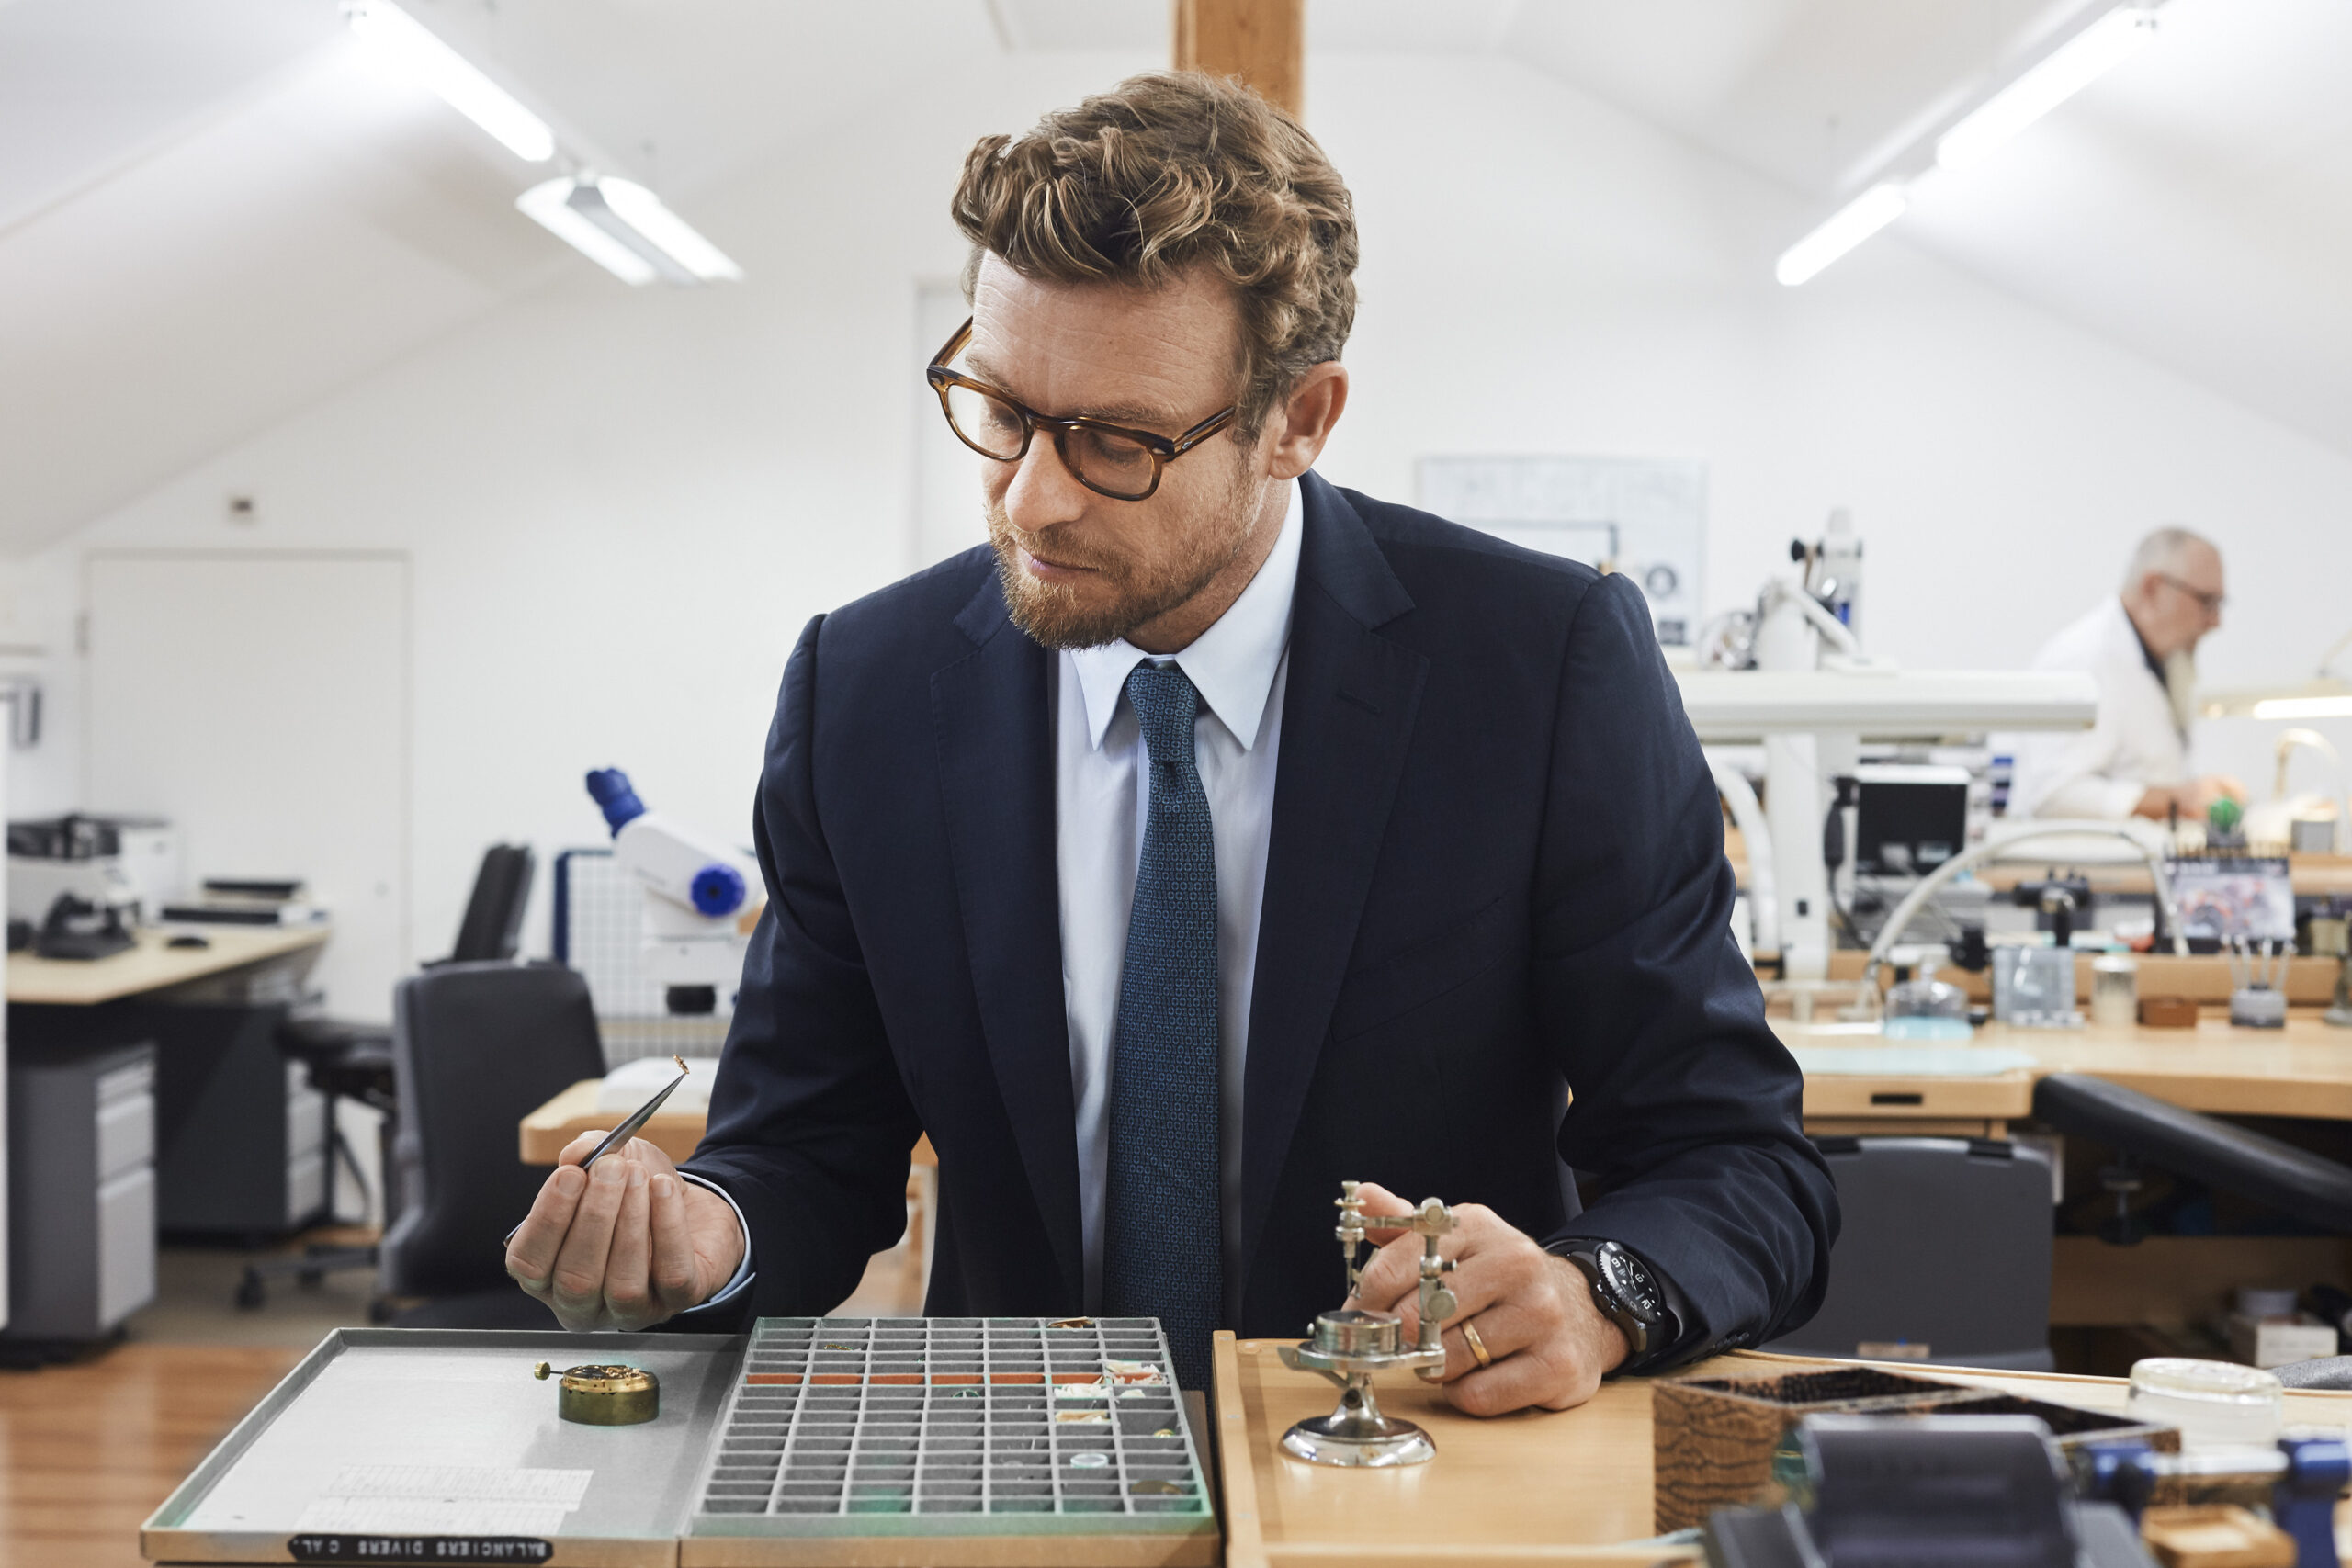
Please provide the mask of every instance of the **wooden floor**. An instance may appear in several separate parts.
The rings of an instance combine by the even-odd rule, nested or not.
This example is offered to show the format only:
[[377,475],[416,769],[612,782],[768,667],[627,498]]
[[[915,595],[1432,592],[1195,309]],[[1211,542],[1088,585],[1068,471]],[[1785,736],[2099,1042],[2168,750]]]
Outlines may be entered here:
[[[117,1346],[83,1363],[27,1371],[0,1371],[0,1568],[141,1568],[137,1529],[197,1463],[304,1354],[308,1345],[134,1342]],[[922,1273],[910,1249],[903,1247],[875,1257],[857,1292],[836,1310],[859,1316],[920,1313]],[[173,1330],[203,1332],[204,1318],[190,1310],[155,1320]],[[206,1302],[226,1290],[199,1275]]]
[[129,1344],[80,1365],[0,1373],[0,1563],[9,1568],[135,1568],[142,1562],[136,1535],[141,1523],[236,1421],[300,1358],[301,1351],[277,1348]]

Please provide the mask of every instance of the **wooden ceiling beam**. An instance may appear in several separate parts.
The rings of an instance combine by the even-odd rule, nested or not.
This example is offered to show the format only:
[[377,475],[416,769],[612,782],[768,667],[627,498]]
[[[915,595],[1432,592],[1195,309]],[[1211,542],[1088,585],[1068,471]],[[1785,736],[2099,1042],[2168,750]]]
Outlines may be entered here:
[[1303,119],[1306,0],[1174,0],[1173,56],[1175,67],[1237,78],[1293,117]]

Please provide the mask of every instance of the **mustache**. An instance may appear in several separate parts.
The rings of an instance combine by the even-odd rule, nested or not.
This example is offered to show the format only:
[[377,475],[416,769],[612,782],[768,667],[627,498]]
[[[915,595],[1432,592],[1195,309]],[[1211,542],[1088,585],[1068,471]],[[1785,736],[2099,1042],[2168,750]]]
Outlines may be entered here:
[[990,537],[1001,550],[1015,546],[1035,556],[1059,565],[1116,572],[1123,564],[1116,557],[1102,557],[1075,544],[1066,531],[1069,525],[1055,525],[1035,532],[1015,529],[1001,504],[991,503],[986,507],[986,519]]

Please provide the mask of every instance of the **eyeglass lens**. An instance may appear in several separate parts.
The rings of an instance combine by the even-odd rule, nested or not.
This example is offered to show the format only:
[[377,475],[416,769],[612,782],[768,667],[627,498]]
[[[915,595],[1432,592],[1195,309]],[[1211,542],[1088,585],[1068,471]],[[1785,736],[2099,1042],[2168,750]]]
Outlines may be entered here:
[[[1058,432],[1057,450],[1079,479],[1106,494],[1136,498],[1149,491],[1155,476],[1155,462],[1150,449],[1131,438],[1085,427],[1065,428]],[[958,434],[976,450],[999,460],[1012,461],[1023,454],[1023,421],[1017,411],[1001,400],[968,386],[951,384],[946,396],[947,413]]]

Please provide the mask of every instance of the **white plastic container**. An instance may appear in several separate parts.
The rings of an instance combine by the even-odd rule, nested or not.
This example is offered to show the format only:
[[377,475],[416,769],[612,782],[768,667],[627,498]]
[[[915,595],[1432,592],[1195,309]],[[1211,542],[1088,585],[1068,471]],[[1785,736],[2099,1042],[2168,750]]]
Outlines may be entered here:
[[2180,1429],[2185,1449],[2268,1447],[2275,1444],[2283,1419],[2283,1386],[2272,1373],[2237,1363],[2182,1358],[2152,1358],[2133,1364],[2127,1410],[2135,1418]]

